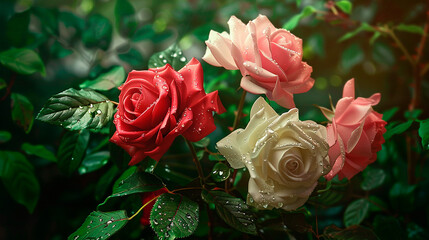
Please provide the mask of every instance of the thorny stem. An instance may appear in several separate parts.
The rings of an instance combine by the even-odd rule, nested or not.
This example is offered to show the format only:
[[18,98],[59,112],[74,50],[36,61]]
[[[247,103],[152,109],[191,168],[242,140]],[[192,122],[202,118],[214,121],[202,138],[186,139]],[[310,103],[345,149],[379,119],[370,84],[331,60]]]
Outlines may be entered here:
[[204,174],[202,170],[202,168],[197,156],[196,153],[195,149],[190,141],[185,138],[184,138],[191,152],[194,163],[197,169],[201,185],[203,186],[205,185],[205,181]]
[[391,37],[401,50],[406,57],[408,61],[409,61],[413,68],[414,68],[416,63],[412,58],[408,51],[404,46],[400,40],[397,37],[393,30],[387,27],[385,27],[381,29],[385,30],[383,31],[386,33]]

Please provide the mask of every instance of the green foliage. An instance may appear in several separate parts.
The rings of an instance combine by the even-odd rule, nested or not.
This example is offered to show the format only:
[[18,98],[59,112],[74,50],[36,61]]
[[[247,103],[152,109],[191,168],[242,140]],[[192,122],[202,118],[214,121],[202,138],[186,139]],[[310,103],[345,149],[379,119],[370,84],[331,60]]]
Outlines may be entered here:
[[385,121],[388,121],[397,113],[399,109],[398,107],[393,107],[395,108],[392,108],[383,112],[383,117],[381,118]]
[[70,240],[89,239],[107,239],[126,225],[128,221],[128,218],[124,210],[118,210],[120,211],[106,212],[93,211],[85,220],[81,227],[79,228],[67,238]]
[[132,167],[123,173],[119,179],[114,183],[112,195],[105,199],[105,201],[98,206],[99,209],[106,205],[110,199],[117,197],[121,197],[130,195],[138,193],[151,192],[155,191],[164,187],[163,183],[156,177],[154,175],[144,172],[136,171],[136,167]]
[[396,125],[390,128],[388,128],[388,131],[383,135],[385,140],[387,140],[391,138],[392,136],[400,134],[404,132],[409,128],[410,128],[413,122],[414,122],[413,120],[409,120],[409,121],[402,123]]
[[0,90],[6,88],[7,86],[7,84],[4,79],[0,78]]
[[378,215],[374,218],[373,227],[374,225],[374,230],[379,238],[382,240],[397,240],[406,239],[405,231],[403,229],[398,219],[394,217],[388,216]]
[[222,191],[209,191],[203,190],[201,194],[203,199],[207,203],[211,203],[215,205],[216,211],[221,218],[229,225],[239,231],[246,233],[252,234],[256,234],[256,229],[255,220],[253,215],[249,208],[244,201],[239,198],[234,197]]
[[33,105],[28,98],[23,95],[16,93],[12,93],[11,96],[12,104],[11,102],[12,112],[12,120],[19,126],[28,134],[31,130],[33,125],[34,117],[33,118],[34,109]]
[[364,60],[364,52],[361,47],[357,44],[353,44],[343,51],[341,58],[341,66],[347,71],[351,70],[353,67],[360,63]]
[[165,50],[161,52],[155,53],[149,60],[149,68],[154,68],[161,67],[167,64],[169,64],[177,71],[179,70],[186,65],[187,60],[182,51],[178,46],[177,44],[173,44]]
[[199,205],[187,198],[178,194],[165,193],[159,196],[152,209],[150,216],[150,222],[151,226],[160,239],[171,239],[188,237],[195,231],[198,225],[199,217]]
[[351,226],[345,229],[341,229],[333,225],[326,227],[323,234],[323,235],[326,239],[333,240],[364,240],[362,239],[369,240],[377,240],[379,239],[375,233],[370,229],[362,226]]
[[352,8],[352,3],[350,1],[346,0],[343,0],[335,2],[335,5],[339,8],[344,12],[348,14],[351,14]]
[[355,36],[361,32],[366,31],[372,32],[374,31],[373,27],[366,23],[361,23],[361,25],[353,31],[347,33],[342,36],[338,41],[339,42],[341,42],[351,38]]
[[35,51],[28,49],[23,48],[17,49],[14,48],[1,52],[0,53],[0,63],[12,70],[20,74],[26,75],[31,74],[38,72],[45,76],[46,74],[45,66],[39,56]]
[[86,155],[81,164],[78,170],[79,174],[84,174],[92,172],[97,170],[101,168],[107,164],[110,156],[110,152],[108,151],[101,151],[97,152]]
[[391,66],[395,63],[395,59],[394,54],[390,47],[387,45],[380,42],[376,42],[373,46],[372,56],[375,61],[381,64],[388,65],[386,66]]
[[403,212],[409,212],[413,210],[415,201],[415,193],[416,185],[410,185],[399,182],[398,182],[394,184],[390,190],[389,195],[390,201],[392,205],[392,207],[398,211]]
[[24,47],[28,39],[28,29],[30,21],[30,10],[29,12],[28,10],[23,12],[14,14],[9,20],[7,24],[6,31],[6,36],[9,41],[9,43],[15,47]]
[[119,33],[124,37],[128,37],[132,36],[135,32],[137,27],[137,21],[135,16],[135,12],[134,8],[128,0],[117,0],[116,2],[115,9],[116,27]]
[[89,88],[95,90],[103,91],[107,91],[113,88],[118,87],[124,82],[125,78],[125,72],[124,68],[120,66],[116,66],[109,71],[103,74],[102,74],[95,79],[93,80],[87,80],[79,85],[80,88]]
[[89,19],[85,30],[82,35],[82,40],[84,44],[87,48],[94,48],[96,47],[106,51],[109,47],[112,40],[112,35],[113,29],[109,19],[101,15],[97,14],[98,15],[92,15]]
[[423,27],[416,25],[408,25],[402,23],[395,27],[396,30],[403,31],[407,32],[412,33],[423,35],[424,33]]
[[125,62],[132,66],[134,68],[141,68],[141,66],[144,60],[142,55],[141,54],[138,50],[134,48],[130,48],[128,51],[128,52],[121,54],[118,55],[119,59],[120,59]]
[[139,28],[134,34],[131,40],[134,42],[137,42],[151,39],[155,36],[155,32],[151,24],[147,24]]
[[25,206],[30,213],[33,212],[39,199],[40,189],[39,183],[34,173],[34,168],[31,164],[25,157],[25,156],[18,152],[6,151],[0,151],[0,177],[2,180],[5,187],[14,200],[21,204]]
[[364,179],[362,183],[361,184],[361,188],[366,191],[368,191],[376,188],[380,186],[384,183],[386,176],[386,174],[384,170],[380,169],[370,168],[368,167],[363,171]]
[[420,126],[418,131],[420,138],[421,136],[422,141],[422,145],[427,151],[429,148],[429,119],[425,120],[420,122]]
[[346,209],[344,215],[344,225],[347,227],[354,225],[359,225],[364,219],[367,215],[368,214],[369,206],[370,206],[368,200],[364,199],[358,199],[349,204]]
[[21,149],[30,155],[34,155],[39,157],[56,163],[57,159],[54,153],[47,149],[45,146],[41,145],[35,145],[28,143],[24,143],[21,145]]
[[90,134],[86,129],[81,131],[66,131],[62,139],[57,153],[58,165],[59,169],[65,174],[70,175],[78,169],[85,153],[86,149],[88,145]]
[[51,97],[47,102],[39,113],[36,119],[52,124],[59,125],[67,129],[74,130],[79,130],[87,128],[90,129],[99,129],[109,123],[113,114],[113,103],[107,99],[104,95],[88,89],[80,90],[71,89],[66,90]]
[[12,136],[10,132],[6,131],[0,131],[0,144],[3,143],[8,142],[11,138]]
[[314,7],[310,6],[306,6],[299,14],[295,15],[286,22],[283,26],[283,28],[288,30],[291,31],[295,29],[301,19],[307,17],[316,12],[316,10]]

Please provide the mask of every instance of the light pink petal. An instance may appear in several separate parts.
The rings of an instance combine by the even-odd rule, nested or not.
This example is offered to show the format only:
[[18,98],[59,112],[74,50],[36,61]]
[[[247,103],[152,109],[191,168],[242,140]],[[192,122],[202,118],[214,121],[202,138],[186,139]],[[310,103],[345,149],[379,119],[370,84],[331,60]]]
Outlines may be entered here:
[[362,105],[354,104],[354,102],[352,102],[349,106],[343,113],[342,115],[338,117],[335,121],[342,124],[343,125],[353,125],[360,124],[372,110],[372,109],[371,105]]
[[255,81],[251,76],[246,76],[241,79],[240,86],[245,90],[251,93],[256,94],[266,94],[267,90],[264,88],[258,85]]
[[240,50],[240,52],[244,50],[243,44],[246,36],[249,34],[247,30],[246,26],[241,20],[234,16],[231,16],[231,17],[228,22],[231,38],[232,43]]
[[355,89],[354,78],[351,79],[345,83],[343,90],[343,98],[346,97],[350,97],[354,99],[355,97]]
[[302,46],[302,39],[299,38],[294,35],[288,31],[284,29],[278,29],[273,32],[272,33],[270,37],[270,42],[276,43],[278,45],[282,47],[288,51],[299,55],[301,59],[302,57],[302,51],[303,53]]
[[[344,97],[346,98],[341,98],[337,103],[335,110],[335,114],[334,118],[336,119],[342,116],[344,112],[351,103],[352,101],[353,103],[354,99],[350,97]],[[336,121],[338,120],[333,120]]]
[[227,39],[217,32],[211,30],[210,34],[209,39],[206,43],[206,44],[214,58],[215,58],[217,62],[225,68],[229,70],[234,70],[238,69],[231,54],[231,43],[230,39]]
[[302,63],[300,55],[289,51],[285,48],[275,43],[271,42],[270,45],[272,56],[273,59],[279,64],[280,68],[282,68],[285,73],[290,69],[294,69],[296,68]]
[[268,92],[267,96],[269,99],[274,101],[281,106],[290,109],[295,107],[295,104],[293,98],[293,94],[292,94],[288,92],[283,89],[282,88],[279,81],[277,81],[275,86],[272,92]]
[[206,51],[203,57],[202,58],[203,60],[211,65],[218,67],[222,67],[222,65],[218,62],[217,61],[215,57],[213,55],[208,47],[207,46]]
[[262,66],[261,62],[261,58],[259,50],[256,32],[256,28],[255,24],[251,21],[250,21],[247,26],[248,30],[250,33],[251,45],[246,45],[246,47],[251,47],[253,48],[254,60],[255,64],[260,67]]
[[256,27],[256,31],[258,35],[262,34],[266,29],[268,29],[272,32],[274,32],[276,29],[270,21],[265,15],[261,15],[261,13],[256,19],[252,20]]
[[365,121],[362,121],[358,128],[355,129],[351,134],[349,140],[348,138],[347,147],[347,151],[345,152],[349,153],[354,149],[358,142],[361,137]]
[[278,76],[279,77],[281,82],[286,82],[287,80],[287,78],[284,72],[276,62],[271,58],[261,51],[260,53],[261,57],[262,68],[267,70],[272,73]]
[[289,68],[287,72],[286,70],[286,75],[288,80],[287,85],[286,84],[288,91],[289,91],[293,93],[300,93],[307,92],[314,84],[314,79],[310,78],[310,76],[312,72],[312,67],[307,64],[308,63],[303,62],[302,63],[298,68],[294,69]]

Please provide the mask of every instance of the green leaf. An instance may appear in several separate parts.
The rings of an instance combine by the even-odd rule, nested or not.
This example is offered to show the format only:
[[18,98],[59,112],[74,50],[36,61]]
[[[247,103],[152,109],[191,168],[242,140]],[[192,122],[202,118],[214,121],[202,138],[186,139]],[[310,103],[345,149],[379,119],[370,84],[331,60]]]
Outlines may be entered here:
[[31,102],[23,95],[16,93],[12,93],[11,96],[12,104],[11,102],[12,112],[12,120],[19,126],[28,134],[31,130],[33,125],[34,117],[33,118],[34,108]]
[[381,42],[376,42],[373,47],[372,50],[372,58],[377,62],[388,66],[392,66],[395,62],[395,56],[393,52],[389,46]]
[[75,29],[76,30],[76,34],[80,35],[80,34],[85,28],[85,20],[71,12],[65,11],[63,11],[59,13],[59,19],[65,26],[66,27],[71,27]]
[[10,132],[6,131],[0,131],[0,144],[3,143],[8,142],[11,138],[12,136]]
[[424,33],[423,27],[416,25],[411,25],[401,24],[397,26],[396,25],[395,29],[400,31],[404,31],[406,32],[419,34],[423,35]]
[[389,196],[392,206],[396,211],[401,212],[411,212],[414,208],[415,198],[415,194],[416,185],[410,185],[400,182],[396,182],[392,187],[389,192]]
[[427,119],[425,120],[420,122],[420,126],[418,131],[420,138],[421,136],[422,141],[422,145],[424,149],[429,150],[429,119]]
[[194,146],[199,148],[203,148],[207,147],[210,143],[210,138],[206,137],[200,140],[201,141],[195,142],[193,144]]
[[64,47],[63,46],[60,42],[56,41],[51,45],[50,52],[50,53],[58,58],[63,58],[68,56],[73,53],[73,51]]
[[300,7],[301,3],[301,0],[296,0],[296,6],[299,7]]
[[68,240],[75,240],[100,239],[107,239],[109,238],[127,224],[128,218],[124,210],[117,210],[119,211],[107,212],[93,211],[85,220],[81,227],[79,228],[73,233],[68,237]]
[[335,2],[335,5],[339,8],[344,12],[348,14],[351,14],[352,8],[352,3],[350,1],[346,0],[343,0]]
[[404,227],[400,224],[399,220],[395,217],[379,215],[378,215],[374,218],[373,227],[375,233],[379,236],[381,240],[398,240],[407,239],[406,232],[404,231]]
[[88,21],[86,29],[82,35],[82,40],[84,44],[87,48],[99,48],[106,51],[109,47],[112,39],[112,34],[113,30],[110,21],[105,17],[101,15],[97,14],[91,16]]
[[34,173],[34,168],[24,155],[18,152],[4,151],[0,151],[0,176],[2,180],[5,187],[14,200],[23,205],[27,208],[30,213],[33,212],[38,200],[40,193],[40,188],[39,183]]
[[107,164],[109,159],[110,155],[109,151],[101,151],[99,152],[93,153],[85,156],[78,170],[79,174],[84,174],[92,172],[97,170],[101,168]]
[[44,32],[49,33],[46,35],[50,35],[59,36],[59,32],[58,27],[59,26],[57,16],[58,11],[56,8],[52,8],[36,7],[32,7],[31,9],[33,14],[38,17],[41,23],[41,26],[44,31]]
[[101,208],[108,203],[109,200],[116,197],[121,197],[130,195],[138,193],[151,192],[155,191],[164,187],[163,183],[154,175],[149,173],[138,171],[134,166],[123,173],[115,183],[113,187],[113,194],[106,198],[104,202],[98,205],[97,209]]
[[36,119],[52,124],[59,125],[67,129],[74,130],[79,130],[87,128],[90,129],[99,129],[109,123],[112,117],[114,110],[114,104],[101,94],[89,89],[77,90],[70,88],[51,97],[47,102],[39,113]]
[[117,0],[116,2],[115,9],[116,27],[118,31],[123,37],[127,38],[131,37],[135,33],[137,26],[137,22],[134,8],[128,0]]
[[380,212],[384,211],[389,208],[388,207],[387,203],[385,202],[381,199],[373,195],[368,196],[370,204],[369,211],[372,212]]
[[25,11],[20,13],[16,13],[8,20],[6,28],[6,36],[10,44],[16,47],[24,47],[28,40],[28,29],[30,21],[30,11]]
[[169,64],[177,71],[179,70],[186,65],[187,60],[182,51],[178,46],[177,44],[173,44],[165,50],[161,52],[156,53],[150,57],[149,62],[149,68],[154,68],[161,67],[167,64],[168,63]]
[[[110,189],[111,185],[116,178],[116,177],[119,173],[119,170],[114,164],[103,176],[102,175],[96,185],[95,192],[95,197],[96,201],[101,201],[104,197],[105,196],[108,189]],[[97,210],[101,210],[99,209],[97,208]]]
[[385,140],[386,140],[390,139],[393,135],[397,135],[402,133],[406,131],[412,124],[414,122],[413,120],[409,120],[409,121],[399,124],[387,130],[387,131],[383,136]]
[[44,146],[42,145],[35,145],[28,143],[24,143],[21,145],[21,149],[30,155],[34,155],[39,157],[53,162],[57,162],[57,159],[53,153]]
[[405,111],[404,113],[404,117],[408,120],[415,120],[420,116],[423,111],[420,109],[415,109],[411,111]]
[[364,53],[362,49],[357,43],[350,45],[348,48],[343,51],[341,59],[341,66],[347,71],[348,71],[358,64],[364,60]]
[[10,69],[20,74],[27,75],[35,73],[40,72],[42,76],[45,76],[46,74],[44,65],[38,54],[32,50],[23,48],[19,49],[11,49],[1,52],[0,53],[0,63],[4,65]]
[[102,74],[95,79],[93,80],[88,80],[79,85],[80,88],[88,88],[96,90],[105,91],[107,91],[113,88],[119,87],[124,81],[125,79],[125,71],[123,67],[121,66],[116,66],[109,71],[103,74]]
[[144,41],[145,40],[149,40],[155,36],[155,32],[151,24],[147,24],[138,29],[134,34],[131,40],[134,42]]
[[374,32],[373,36],[371,37],[370,42],[371,45],[375,43],[375,42],[381,35],[381,33],[377,31],[378,32]]
[[353,31],[347,33],[342,36],[338,41],[339,42],[341,42],[353,37],[359,33],[363,31],[368,31],[373,32],[375,31],[373,27],[364,22],[360,25],[360,26]]
[[222,163],[216,163],[213,167],[211,174],[212,179],[217,182],[221,182],[226,180],[230,176],[230,172],[229,168],[226,164]]
[[255,219],[247,204],[243,200],[239,198],[234,197],[222,191],[209,191],[203,190],[201,194],[204,201],[208,203],[214,203],[218,214],[227,224],[239,231],[250,234],[256,234],[256,230]]
[[134,48],[130,48],[127,53],[119,54],[118,57],[123,61],[129,64],[131,67],[136,68],[142,68],[142,67],[144,60],[143,56],[141,54],[138,50]]
[[367,215],[368,214],[369,206],[370,206],[368,200],[364,199],[359,199],[355,201],[354,201],[348,205],[345,211],[344,216],[344,223],[346,227],[348,227],[352,225],[359,225],[364,219]]
[[364,179],[362,183],[361,182],[361,187],[364,191],[368,191],[376,188],[382,185],[383,184],[386,177],[386,174],[384,170],[380,169],[370,168],[366,168],[363,172]]
[[1,78],[0,79],[0,90],[6,88],[7,86],[7,84],[5,80]]
[[330,225],[324,229],[323,238],[329,240],[379,240],[379,239],[375,233],[370,229],[362,226],[351,226],[345,229],[341,229],[334,225]]
[[395,108],[392,108],[383,112],[383,116],[382,119],[387,122],[388,121],[396,114],[397,111],[398,113],[399,108],[397,107],[393,107]]
[[299,14],[295,15],[286,22],[283,26],[284,29],[291,31],[297,26],[300,20],[311,15],[312,14],[316,12],[316,10],[314,7],[310,6],[306,6]]
[[90,133],[86,129],[81,131],[66,131],[62,139],[57,153],[58,165],[59,169],[65,174],[70,175],[79,167],[84,155],[89,141]]
[[150,223],[152,228],[160,239],[171,239],[188,237],[195,231],[198,225],[199,215],[199,208],[198,204],[181,195],[176,194],[165,193],[159,196],[152,209],[150,216]]

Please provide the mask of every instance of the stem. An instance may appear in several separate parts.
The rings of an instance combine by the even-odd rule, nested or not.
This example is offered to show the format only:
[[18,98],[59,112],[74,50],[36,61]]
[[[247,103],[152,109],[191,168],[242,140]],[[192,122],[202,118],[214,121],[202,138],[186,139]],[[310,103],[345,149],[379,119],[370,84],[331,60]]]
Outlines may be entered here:
[[213,239],[213,217],[208,204],[205,204],[207,213],[208,215],[208,224],[209,230],[208,235],[208,239],[211,240]]
[[150,203],[158,198],[160,196],[157,196],[155,197],[149,201],[144,204],[136,213],[127,219],[128,220],[130,221],[131,220],[140,213],[143,209],[145,207]]
[[189,188],[184,188],[176,189],[170,192],[171,193],[177,192],[180,191],[188,190],[203,189],[200,187],[187,187]]
[[108,100],[111,102],[116,105],[119,105],[119,103],[111,100]]
[[429,30],[429,11],[427,14],[427,20],[425,24],[422,37],[418,48],[417,51],[416,63],[418,63],[419,62],[421,57],[423,53],[424,48],[426,41]]
[[184,138],[190,150],[193,157],[193,160],[198,172],[199,177],[201,185],[204,186],[205,184],[204,173],[203,173],[201,165],[196,154],[196,153],[195,149],[190,141],[185,138]]
[[242,93],[238,107],[236,118],[235,118],[233,126],[233,130],[237,129],[239,125],[240,121],[242,117],[242,112],[245,100],[246,94],[247,93],[243,88],[243,93]]
[[12,73],[11,79],[8,85],[7,86],[6,93],[0,100],[0,102],[4,100],[10,95],[12,87],[14,84],[16,77],[16,73]]
[[392,29],[386,27],[386,31],[389,35],[395,42],[401,50],[406,57],[407,59],[413,67],[414,68],[416,63],[415,62],[412,58],[408,51],[404,46],[400,40],[397,37]]

